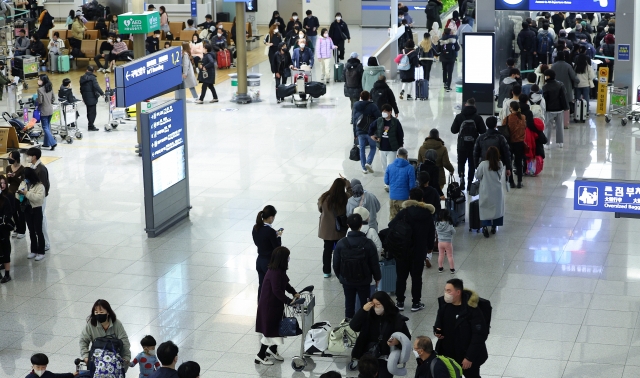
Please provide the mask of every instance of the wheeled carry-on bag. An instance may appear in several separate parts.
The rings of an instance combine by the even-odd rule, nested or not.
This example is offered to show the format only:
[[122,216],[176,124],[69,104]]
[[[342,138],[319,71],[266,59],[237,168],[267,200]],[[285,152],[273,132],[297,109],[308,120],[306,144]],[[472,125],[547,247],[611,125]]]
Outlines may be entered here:
[[587,101],[583,99],[576,99],[575,104],[575,111],[574,118],[575,122],[585,123],[587,119]]
[[219,69],[230,68],[231,64],[231,55],[229,51],[230,50],[221,50],[217,52],[217,61],[218,67]]
[[277,87],[276,92],[277,98],[285,98],[291,96],[295,93],[296,89],[296,85],[294,84],[282,84]]
[[429,81],[424,79],[421,79],[416,81],[416,99],[419,100],[428,100],[429,96]]
[[469,231],[476,230],[476,232],[480,232],[481,227],[482,229],[479,211],[479,199],[475,198],[477,199],[471,201],[469,207]]
[[324,83],[318,82],[309,82],[305,84],[305,93],[309,94],[310,96],[314,98],[318,98],[326,94],[326,86]]
[[465,223],[465,216],[466,208],[465,210],[466,200],[463,194],[463,196],[455,199],[447,198],[445,201],[445,207],[450,213],[453,223],[454,227],[457,227],[459,223]]
[[381,274],[382,276],[378,289],[385,292],[390,293],[395,293],[396,287],[397,276],[396,269],[396,263],[394,259],[380,261]]
[[66,73],[70,71],[70,63],[69,56],[67,55],[59,55],[57,58],[57,71],[61,73]]
[[334,67],[334,82],[342,82],[343,80],[344,68],[344,63],[338,62],[338,54],[337,50],[334,50],[334,58],[335,62]]

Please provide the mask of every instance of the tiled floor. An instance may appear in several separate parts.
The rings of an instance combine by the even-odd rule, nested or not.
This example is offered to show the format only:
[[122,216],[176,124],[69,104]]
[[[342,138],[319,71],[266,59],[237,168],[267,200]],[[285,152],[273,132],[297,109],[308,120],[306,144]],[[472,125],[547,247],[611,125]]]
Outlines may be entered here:
[[[134,354],[141,350],[138,341],[147,333],[162,341],[171,339],[180,346],[180,361],[197,360],[203,368],[202,377],[294,377],[289,360],[268,368],[252,364],[259,345],[254,329],[257,275],[254,269],[255,248],[249,235],[257,213],[266,203],[277,207],[276,227],[284,227],[283,243],[292,249],[290,277],[294,286],[316,285],[316,319],[337,323],[343,315],[343,293],[336,278],[321,278],[321,242],[317,237],[317,198],[339,174],[358,179],[384,203],[379,219],[385,225],[389,214],[378,160],[374,163],[375,174],[361,175],[358,164],[346,159],[351,145],[348,104],[340,84],[330,84],[327,95],[309,110],[276,105],[267,65],[261,64],[263,103],[240,106],[227,102],[232,90],[228,81],[218,86],[221,104],[188,105],[192,206],[190,219],[157,238],[148,240],[144,232],[140,159],[132,154],[136,135],[128,124],[111,133],[86,133],[85,139],[45,153],[63,158],[49,165],[52,187],[47,209],[52,249],[42,263],[26,259],[28,241],[14,240],[13,281],[0,287],[0,377],[24,377],[30,368],[29,356],[36,351],[49,353],[51,371],[70,371],[79,352],[78,337],[94,301],[100,297],[110,301],[129,334]],[[525,179],[525,188],[508,193],[506,225],[490,240],[459,226],[454,242],[458,277],[494,304],[493,321],[488,343],[490,358],[482,368],[483,377],[640,377],[640,251],[637,247],[637,222],[603,214],[572,211],[573,180],[579,176],[638,179],[640,136],[637,125],[605,125],[603,118],[593,118],[585,125],[574,125],[566,133],[565,149],[549,149],[542,176]],[[431,127],[439,128],[455,162],[455,137],[448,131],[454,115],[455,93],[443,93],[436,65],[429,102],[401,102],[400,107],[408,149],[413,157]],[[433,268],[425,272],[423,294],[427,309],[416,313],[405,312],[413,335],[431,335],[438,297],[450,275],[438,275]],[[315,376],[333,368],[345,373],[346,359],[316,360],[298,377]],[[301,339],[288,339],[282,353],[288,358],[296,354]],[[362,32],[356,29],[347,51],[361,51]],[[366,30],[369,53],[383,31]],[[105,122],[106,105],[99,104],[100,120]],[[236,112],[221,112],[225,108],[238,108]],[[127,376],[137,376],[134,368]]]

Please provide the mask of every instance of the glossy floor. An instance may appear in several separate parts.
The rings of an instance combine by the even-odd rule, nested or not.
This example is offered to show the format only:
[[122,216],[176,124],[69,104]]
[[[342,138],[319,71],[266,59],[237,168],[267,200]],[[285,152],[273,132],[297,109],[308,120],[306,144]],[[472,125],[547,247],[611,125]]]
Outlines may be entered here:
[[[70,371],[79,352],[78,339],[93,302],[100,297],[111,302],[129,334],[134,354],[140,351],[139,340],[148,333],[160,341],[171,339],[180,346],[180,361],[195,360],[203,367],[202,377],[294,377],[289,361],[299,348],[300,338],[288,339],[282,353],[288,360],[268,368],[252,364],[260,340],[254,331],[257,283],[254,248],[250,232],[257,212],[267,203],[278,208],[275,226],[285,228],[283,243],[293,250],[289,275],[294,286],[316,285],[316,319],[336,324],[343,317],[344,299],[337,278],[321,278],[321,241],[317,237],[317,198],[339,174],[362,180],[366,189],[376,194],[384,206],[378,217],[384,225],[388,218],[388,196],[383,190],[379,159],[374,162],[375,174],[362,175],[358,164],[347,160],[352,141],[348,102],[343,96],[342,84],[330,84],[327,95],[307,110],[276,104],[268,67],[263,63],[257,70],[262,72],[262,102],[241,107],[228,101],[233,90],[228,81],[217,86],[220,104],[188,105],[192,209],[190,219],[157,238],[148,240],[144,232],[140,159],[132,154],[136,135],[128,124],[111,133],[85,133],[85,139],[44,154],[63,158],[49,165],[52,187],[47,210],[52,249],[41,263],[26,259],[28,240],[13,240],[13,281],[0,287],[0,377],[24,377],[30,368],[29,358],[35,351],[48,353],[52,372]],[[581,176],[638,180],[640,164],[638,123],[623,127],[594,117],[587,123],[567,129],[564,149],[550,149],[541,176],[525,179],[525,188],[508,193],[505,226],[489,239],[458,226],[454,242],[456,264],[464,284],[492,301],[494,308],[491,334],[487,341],[491,357],[482,368],[483,377],[636,377],[640,375],[640,332],[638,326],[640,306],[640,254],[636,221],[615,219],[609,214],[572,211],[573,180]],[[433,71],[430,101],[400,102],[401,121],[405,129],[405,144],[413,157],[430,129],[436,127],[450,148],[457,139],[448,132],[455,112],[456,93],[443,93],[439,64]],[[440,274],[433,268],[424,272],[423,300],[428,307],[416,314],[405,310],[413,336],[431,334],[437,300],[450,274]],[[345,374],[346,359],[328,360],[316,359],[301,376],[315,376],[334,368]],[[357,30],[347,52],[374,49],[358,43],[366,33],[369,43],[385,31]],[[99,104],[99,124],[106,122],[106,104]],[[450,160],[456,161],[455,147],[450,149]],[[137,369],[130,369],[127,377],[137,377]],[[411,377],[415,363],[409,363]]]

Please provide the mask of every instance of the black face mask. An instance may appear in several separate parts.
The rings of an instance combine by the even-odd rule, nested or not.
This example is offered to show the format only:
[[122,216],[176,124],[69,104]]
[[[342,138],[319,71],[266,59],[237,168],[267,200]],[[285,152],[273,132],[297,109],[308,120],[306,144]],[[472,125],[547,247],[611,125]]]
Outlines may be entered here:
[[98,323],[102,323],[106,322],[108,318],[108,314],[96,314],[95,317]]
[[14,164],[15,162],[16,161],[12,159],[8,159],[8,163],[10,164]]

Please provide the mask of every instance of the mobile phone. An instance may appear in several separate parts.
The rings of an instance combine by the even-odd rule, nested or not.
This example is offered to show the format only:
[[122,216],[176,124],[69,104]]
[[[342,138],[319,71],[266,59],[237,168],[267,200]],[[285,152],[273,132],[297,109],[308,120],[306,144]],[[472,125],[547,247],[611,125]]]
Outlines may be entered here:
[[282,228],[278,229],[278,232],[282,232],[284,229],[285,228]]

